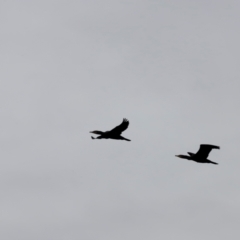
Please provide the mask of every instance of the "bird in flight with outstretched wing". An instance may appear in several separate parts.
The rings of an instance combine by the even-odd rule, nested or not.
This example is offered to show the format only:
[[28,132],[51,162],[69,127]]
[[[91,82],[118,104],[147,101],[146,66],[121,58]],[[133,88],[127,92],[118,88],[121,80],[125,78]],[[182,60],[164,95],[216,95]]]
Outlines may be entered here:
[[113,130],[103,132],[101,131],[96,130],[89,133],[91,133],[98,134],[99,136],[95,138],[93,137],[90,138],[94,139],[110,139],[121,140],[132,141],[128,139],[121,136],[122,132],[126,130],[127,129],[129,125],[129,121],[128,120],[124,118],[121,124],[112,129]]
[[199,149],[197,153],[196,154],[189,152],[187,153],[190,155],[176,155],[176,157],[183,158],[185,159],[194,161],[200,163],[206,163],[219,164],[208,159],[207,158],[212,149],[220,149],[220,147],[218,146],[206,144],[201,144]]

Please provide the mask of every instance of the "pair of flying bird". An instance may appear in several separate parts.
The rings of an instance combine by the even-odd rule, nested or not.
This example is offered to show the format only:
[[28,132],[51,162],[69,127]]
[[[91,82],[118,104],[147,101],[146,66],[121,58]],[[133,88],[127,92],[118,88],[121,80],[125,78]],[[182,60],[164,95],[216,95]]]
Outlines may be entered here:
[[[202,144],[201,143],[200,148],[196,154],[189,152],[187,153],[190,155],[174,155],[177,157],[182,158],[200,163],[207,163],[218,164],[218,163],[208,160],[207,158],[212,149],[220,149],[220,147],[218,146],[210,145],[206,144]],[[121,140],[132,141],[128,139],[121,136],[122,132],[126,130],[127,129],[129,125],[129,121],[128,120],[124,118],[122,123],[116,127],[109,131],[104,132],[100,131],[93,131],[89,133],[93,133],[99,135],[97,138],[91,137],[93,139],[110,139]]]

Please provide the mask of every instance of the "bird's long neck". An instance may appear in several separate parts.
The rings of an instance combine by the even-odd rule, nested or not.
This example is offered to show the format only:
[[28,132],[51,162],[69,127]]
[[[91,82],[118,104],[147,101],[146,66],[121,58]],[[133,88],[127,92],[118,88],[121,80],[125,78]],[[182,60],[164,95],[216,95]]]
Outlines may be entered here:
[[179,157],[185,159],[192,160],[192,157],[191,156],[183,155],[179,155]]
[[97,131],[95,131],[90,132],[96,134],[100,135],[104,134],[104,132],[96,130]]

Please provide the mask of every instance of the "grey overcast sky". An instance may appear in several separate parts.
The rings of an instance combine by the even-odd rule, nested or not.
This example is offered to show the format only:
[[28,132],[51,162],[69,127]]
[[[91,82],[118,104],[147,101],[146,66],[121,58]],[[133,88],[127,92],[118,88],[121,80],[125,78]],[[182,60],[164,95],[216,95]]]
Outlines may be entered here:
[[[240,97],[240,29],[240,1],[206,0],[197,1],[187,0],[101,0],[62,1],[44,0],[0,1],[0,117],[1,121],[0,182],[0,238],[4,240],[72,240],[215,240],[238,239],[240,235],[240,151],[240,115],[239,111]],[[91,141],[89,130],[109,130],[119,124],[124,117],[129,119],[131,126],[122,134],[132,142],[108,140]],[[176,153],[197,152],[200,143],[219,145],[221,149],[212,151],[209,158],[220,165],[199,164],[175,157]]]

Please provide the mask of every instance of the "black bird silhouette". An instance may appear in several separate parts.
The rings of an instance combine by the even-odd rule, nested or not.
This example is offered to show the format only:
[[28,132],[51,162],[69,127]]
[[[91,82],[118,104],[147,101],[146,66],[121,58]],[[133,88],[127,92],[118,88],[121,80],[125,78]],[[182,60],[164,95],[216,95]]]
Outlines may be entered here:
[[112,139],[121,140],[132,141],[121,136],[121,133],[127,129],[129,125],[129,121],[128,120],[124,118],[121,124],[118,126],[109,131],[104,132],[96,130],[89,133],[92,133],[101,135],[96,138],[95,138],[91,136],[92,139],[101,139],[103,138],[108,139]]
[[199,149],[197,153],[196,154],[189,152],[188,151],[189,156],[187,155],[174,155],[177,157],[186,159],[194,161],[200,163],[207,163],[218,164],[218,163],[208,160],[207,158],[212,149],[220,149],[220,147],[218,146],[211,145],[205,144],[201,144]]

